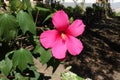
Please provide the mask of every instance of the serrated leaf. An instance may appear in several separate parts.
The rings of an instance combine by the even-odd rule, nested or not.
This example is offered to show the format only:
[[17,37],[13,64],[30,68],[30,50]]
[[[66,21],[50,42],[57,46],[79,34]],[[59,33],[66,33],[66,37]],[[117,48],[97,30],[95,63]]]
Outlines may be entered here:
[[49,50],[44,49],[40,44],[37,44],[35,48],[34,53],[39,53],[40,55],[40,60],[42,64],[44,64],[48,62],[51,58],[52,57],[50,48]]
[[37,53],[42,54],[40,53],[44,51],[44,49],[41,45],[39,39],[39,37],[38,36],[34,36],[34,40],[36,44],[35,48],[33,52],[36,54]]
[[9,40],[14,39],[17,35],[18,31],[17,26],[18,28],[18,24],[15,17],[9,14],[1,14],[0,19],[0,39],[5,40]]
[[13,56],[12,60],[13,58],[13,64],[15,69],[16,67],[16,66],[22,71],[26,69],[28,65],[29,64],[33,64],[33,62],[32,53],[29,51],[25,49],[22,48],[14,52]]
[[41,50],[41,47],[38,43],[35,47],[34,52],[35,54],[39,53],[40,54],[41,53],[40,48]]
[[51,50],[46,50],[41,48],[40,51],[41,51],[40,60],[42,64],[44,64],[48,62],[51,58],[52,57],[51,52]]
[[43,64],[47,63],[49,68],[50,65],[51,66],[53,67],[53,73],[55,71],[59,64],[59,62],[54,60],[53,58],[52,60],[52,55],[50,50],[45,50],[41,45],[39,41],[37,36],[35,36],[34,39],[35,43],[36,41],[36,46],[33,52],[35,53],[39,53],[40,54],[40,58],[39,58],[42,64]]
[[19,23],[21,29],[24,34],[28,31],[32,33],[33,34],[37,33],[36,32],[36,27],[34,22],[32,18],[27,12],[21,11],[17,14],[17,19]]
[[12,67],[12,62],[7,56],[7,59],[6,57],[4,61],[3,59],[0,63],[0,70],[5,76],[9,76],[7,75],[9,74]]
[[39,53],[40,55],[40,60],[42,64],[44,64],[48,62],[51,58],[52,57],[51,50],[49,48],[48,50],[44,49],[37,38],[36,38],[33,40],[37,43],[36,44],[35,48],[33,52],[35,53]]

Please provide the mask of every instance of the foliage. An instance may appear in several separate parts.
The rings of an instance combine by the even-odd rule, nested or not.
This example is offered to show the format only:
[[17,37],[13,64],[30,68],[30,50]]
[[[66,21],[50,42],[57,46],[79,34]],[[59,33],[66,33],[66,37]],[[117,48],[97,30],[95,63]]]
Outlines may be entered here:
[[120,12],[118,12],[114,14],[117,16],[120,16]]
[[[1,80],[8,80],[6,79],[15,80],[36,80],[41,79],[42,75],[38,72],[35,64],[34,61],[35,58],[39,60],[43,65],[47,63],[47,67],[52,66],[53,68],[53,73],[56,70],[60,63],[61,62],[57,60],[52,57],[50,49],[44,49],[40,43],[39,39],[38,35],[39,36],[41,32],[52,27],[51,23],[51,19],[53,12],[62,8],[63,10],[64,8],[65,7],[57,3],[55,6],[51,5],[52,6],[46,5],[44,5],[40,3],[33,7],[32,6],[30,2],[30,0],[11,0],[8,2],[10,3],[6,5],[4,2],[0,2],[0,49],[0,53],[2,53],[0,57],[0,72],[2,77],[0,77]],[[70,20],[71,24],[74,18],[72,16],[74,15],[71,15],[71,16]],[[76,7],[73,11],[78,12],[76,11],[81,8],[77,7]],[[74,13],[71,10],[71,12],[70,14]],[[45,27],[40,27],[43,26]]]
[[17,20],[14,16],[7,13],[3,14],[1,14],[0,17],[0,24],[1,22],[0,27],[0,38],[1,42],[3,40],[9,40],[13,39],[17,36],[18,32],[18,27]]
[[63,73],[62,76],[62,80],[71,80],[69,79],[76,80],[84,80],[75,74],[71,72],[65,72],[67,73]]
[[[31,4],[30,0],[10,0],[8,5],[3,5],[5,4],[4,2],[0,2],[0,49],[0,53],[2,53],[0,57],[0,72],[2,77],[0,77],[0,80],[8,80],[6,79],[15,80],[38,80],[41,76],[39,72],[37,72],[37,69],[33,59],[36,58],[43,64],[48,64],[48,66],[53,66],[54,69],[54,71],[59,64],[59,60],[57,63],[57,66],[52,65],[57,61],[54,59],[52,59],[52,56],[50,50],[46,50],[41,46],[37,32],[38,27],[36,26],[39,21],[41,21],[38,19],[42,19],[42,22],[38,23],[41,24],[45,23],[48,19],[50,19],[52,14],[54,11],[51,12],[51,10],[46,8],[37,6],[33,8],[31,5]],[[45,16],[40,17],[38,16],[44,13],[45,13]],[[40,33],[43,30],[45,29],[40,29]],[[34,10],[36,10],[36,13],[34,13]],[[47,27],[46,25],[46,29],[50,29]],[[7,48],[6,50],[3,48]],[[37,57],[34,55],[38,55]],[[39,15],[37,15],[38,13]]]
[[37,54],[41,55],[39,58],[39,59],[43,65],[44,64],[47,63],[51,58],[52,56],[50,52],[50,50],[45,50],[41,45],[38,39],[34,40],[36,41],[36,46],[33,52],[36,54],[39,53]]
[[[7,79],[14,80],[39,80],[41,76],[42,77],[41,73],[38,72],[35,64],[34,61],[35,58],[39,60],[43,65],[46,64],[47,64],[48,67],[51,66],[53,67],[53,73],[61,62],[53,58],[52,57],[50,49],[47,49],[47,50],[43,48],[39,41],[39,37],[38,37],[42,31],[52,28],[51,19],[53,12],[62,9],[67,13],[70,18],[70,22],[71,24],[73,20],[77,18],[81,18],[84,16],[85,16],[85,20],[89,23],[92,21],[97,21],[104,17],[104,8],[96,5],[93,5],[93,7],[87,7],[86,12],[85,14],[82,14],[82,9],[80,6],[72,7],[68,7],[66,8],[62,5],[58,3],[57,3],[54,5],[46,5],[39,2],[38,2],[36,6],[32,7],[30,0],[10,0],[9,5],[5,4],[3,0],[0,0],[0,71],[1,75],[0,76],[0,80],[9,80]],[[77,75],[69,71],[62,74],[63,80],[68,80],[68,78],[76,78],[79,80],[83,79],[77,76]]]
[[36,27],[33,20],[29,14],[21,10],[21,11],[18,12],[17,17],[16,17],[19,23],[20,27],[20,28],[24,34],[28,31],[32,33],[33,34],[37,33],[36,32]]
[[[16,68],[16,66],[22,71],[26,69],[28,65],[26,64],[30,63],[28,64],[33,64],[33,61],[31,52],[25,49],[21,48],[21,49],[15,51],[12,58],[13,64],[13,68]],[[22,58],[22,59],[21,60],[21,58]]]
[[70,71],[71,67],[70,65],[69,67],[67,67],[65,71],[61,74],[61,80],[91,80],[93,79],[87,78],[85,79]]

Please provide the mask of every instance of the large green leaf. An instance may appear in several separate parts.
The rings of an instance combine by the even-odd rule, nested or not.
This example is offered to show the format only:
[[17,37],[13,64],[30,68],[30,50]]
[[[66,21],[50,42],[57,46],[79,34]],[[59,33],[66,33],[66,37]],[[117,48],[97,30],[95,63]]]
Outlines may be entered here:
[[5,40],[9,40],[14,39],[17,35],[18,31],[17,26],[18,28],[18,24],[15,17],[9,14],[1,14],[0,17],[0,41],[1,39]]
[[29,51],[25,49],[22,48],[14,52],[13,59],[12,57],[13,61],[14,68],[16,68],[16,66],[22,71],[26,69],[28,65],[29,64],[33,64],[33,62],[32,53]]
[[3,59],[0,63],[0,70],[5,76],[9,76],[7,75],[9,74],[12,67],[12,62],[7,56],[7,59],[6,57],[4,61]]
[[52,57],[51,52],[51,50],[46,50],[43,48],[40,49],[41,53],[40,58],[42,64],[44,64],[48,62],[51,58]]
[[17,14],[17,19],[19,23],[21,29],[24,34],[28,31],[34,34],[36,33],[36,27],[34,22],[32,18],[27,12],[21,11]]
[[42,64],[44,64],[48,62],[51,58],[52,57],[50,48],[49,50],[44,49],[40,44],[37,44],[34,51],[35,52],[40,54],[40,60]]
[[49,48],[48,50],[44,49],[40,43],[39,38],[36,36],[34,36],[34,40],[36,43],[36,44],[35,48],[33,52],[35,53],[39,53],[40,54],[40,58],[39,58],[42,64],[43,64],[47,63],[47,67],[52,66],[53,68],[53,74],[59,65],[60,63],[61,62],[57,60],[52,57],[51,50]]
[[52,57],[51,52],[51,50],[49,49],[47,50],[42,47],[38,39],[34,40],[36,41],[36,45],[34,51],[34,53],[39,53],[40,55],[40,60],[42,64],[44,64],[48,62],[51,58]]

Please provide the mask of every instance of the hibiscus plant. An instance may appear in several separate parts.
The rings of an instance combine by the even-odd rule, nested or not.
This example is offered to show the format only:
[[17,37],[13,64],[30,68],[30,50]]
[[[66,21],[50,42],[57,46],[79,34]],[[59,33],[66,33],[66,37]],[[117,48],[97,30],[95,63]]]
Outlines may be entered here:
[[[30,0],[9,0],[9,3],[6,3],[0,0],[0,80],[44,80],[40,77],[42,77],[41,73],[38,72],[36,67],[35,60],[38,59],[40,63],[45,64],[47,64],[47,66],[52,66],[53,68],[53,73],[62,60],[66,58],[67,54],[68,53],[69,53],[74,56],[79,55],[83,49],[83,45],[81,41],[79,39],[75,38],[80,35],[84,32],[85,26],[82,21],[83,20],[77,19],[70,24],[69,19],[67,13],[63,10],[54,11],[50,11],[50,9],[48,9],[36,6],[33,8],[31,4]],[[44,20],[41,24],[50,18],[51,24],[53,24],[52,31],[47,24],[46,28],[46,26],[41,27],[36,24],[38,21],[37,22],[39,12],[41,12],[41,11],[51,13]],[[35,17],[33,17],[33,10],[37,8],[37,12]]]

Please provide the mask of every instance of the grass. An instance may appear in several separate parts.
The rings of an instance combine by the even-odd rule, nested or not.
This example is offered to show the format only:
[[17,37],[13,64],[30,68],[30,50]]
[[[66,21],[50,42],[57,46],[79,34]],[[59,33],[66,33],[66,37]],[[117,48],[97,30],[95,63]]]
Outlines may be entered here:
[[120,12],[118,12],[114,15],[119,16],[120,16]]

